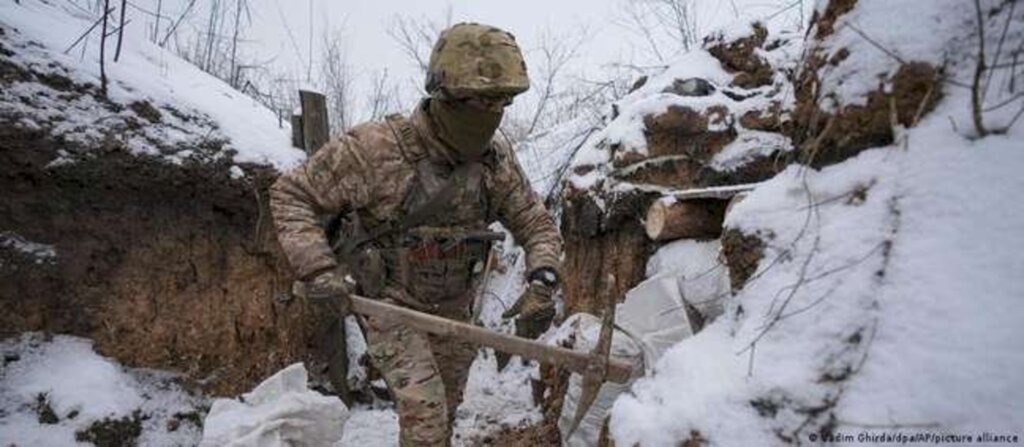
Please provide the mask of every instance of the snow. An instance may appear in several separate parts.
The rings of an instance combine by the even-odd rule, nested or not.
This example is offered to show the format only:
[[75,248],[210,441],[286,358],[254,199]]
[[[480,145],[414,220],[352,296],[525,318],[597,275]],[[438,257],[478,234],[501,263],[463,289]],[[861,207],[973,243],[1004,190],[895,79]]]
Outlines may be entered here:
[[[1019,377],[1024,364],[1020,318],[1024,313],[1024,255],[1024,208],[1006,194],[1024,188],[1024,152],[1020,151],[1024,130],[1019,123],[1006,134],[977,139],[954,124],[969,123],[969,91],[950,88],[942,102],[913,129],[899,129],[896,144],[871,150],[820,171],[793,166],[756,188],[727,215],[726,226],[759,236],[766,244],[758,270],[741,290],[725,300],[725,314],[698,334],[669,350],[649,375],[615,403],[610,428],[617,445],[669,446],[698,436],[713,445],[816,444],[823,432],[838,435],[916,434],[973,436],[976,443],[984,433],[1019,436],[1024,420],[1024,394]],[[839,21],[872,30],[872,37],[901,54],[928,60],[950,47],[949,41],[930,36],[963,35],[964,2],[893,3],[860,1],[851,15]],[[872,74],[895,65],[859,38],[860,50],[850,52],[856,62],[827,74],[841,104],[859,103],[864,92],[878,87]],[[828,43],[836,47],[855,44],[848,26]],[[1001,110],[984,116],[991,123],[1007,123],[1013,110]],[[962,80],[966,67],[955,67],[948,75]]]
[[721,171],[727,171],[737,168],[759,156],[767,156],[777,152],[786,152],[793,148],[792,141],[787,137],[777,133],[757,131],[747,131],[742,133],[732,142],[727,145],[711,159],[711,167]]
[[54,245],[45,244],[28,240],[15,232],[7,231],[0,231],[0,248],[10,249],[26,255],[30,257],[38,264],[55,262],[57,254]]
[[[290,145],[290,131],[287,126],[279,126],[277,117],[270,111],[226,84],[146,40],[141,27],[127,27],[121,55],[116,63],[112,61],[114,46],[113,38],[108,41],[106,69],[109,80],[108,97],[113,103],[126,106],[135,101],[148,101],[161,112],[164,125],[145,125],[140,135],[125,135],[127,147],[138,153],[154,155],[163,153],[154,142],[162,146],[194,145],[203,139],[226,139],[236,161],[270,164],[283,171],[303,160],[304,154]],[[39,72],[61,74],[79,83],[100,84],[99,46],[96,32],[65,55],[65,50],[95,21],[95,17],[70,3],[27,1],[0,3],[0,22],[6,33],[5,40],[14,44],[11,61]],[[30,115],[22,120],[28,128],[59,120],[54,133],[70,141],[93,145],[102,140],[107,132],[121,133],[123,129],[117,125],[133,114],[128,108],[115,113],[86,94],[73,99],[56,99],[62,92],[34,82],[17,82],[0,94],[0,101],[7,115],[16,112]],[[189,115],[200,115],[197,119],[183,120],[168,111],[169,107]],[[102,126],[95,118],[110,114],[114,119]],[[22,105],[19,97],[31,98],[31,105]],[[180,161],[181,157],[170,156],[169,161]]]
[[[603,187],[607,190],[619,187],[618,183],[604,181],[613,171],[611,161],[627,155],[648,157],[644,118],[664,113],[671,107],[683,107],[708,116],[711,107],[725,107],[728,112],[723,119],[708,123],[708,130],[720,132],[736,129],[737,138],[711,159],[710,167],[723,172],[735,169],[757,157],[792,150],[792,141],[778,134],[746,129],[735,118],[752,111],[766,112],[776,102],[781,110],[787,110],[793,99],[791,86],[783,73],[777,71],[772,85],[750,90],[730,86],[733,78],[706,49],[697,49],[680,56],[662,72],[650,78],[644,85],[620,99],[605,112],[603,125],[585,140],[573,157],[571,167],[587,167],[581,173],[571,169],[567,179],[575,188],[583,190]],[[758,51],[774,68],[793,66],[801,55],[800,35],[782,32],[771,36],[769,40],[778,39],[779,45],[771,51]],[[675,82],[694,78],[706,80],[715,90],[706,96],[680,96],[670,91]],[[738,21],[730,27],[727,36],[752,33],[749,21]],[[642,163],[664,161],[668,158],[650,158],[614,172],[619,176],[626,175],[628,171],[640,168]]]
[[638,89],[615,103],[605,115],[605,124],[598,131],[591,133],[573,157],[572,166],[599,166],[600,172],[589,171],[581,175],[570,175],[569,179],[578,189],[587,189],[597,184],[607,174],[611,148],[620,146],[626,151],[646,154],[643,120],[645,116],[662,113],[675,104],[700,109],[732,101],[718,90],[708,97],[684,97],[662,92],[676,80],[697,77],[702,78],[716,85],[724,85],[731,81],[731,77],[709,53],[696,51],[682,55],[678,61],[660,74],[654,76]]
[[[145,416],[142,420],[142,435],[139,440],[142,445],[169,446],[195,443],[199,429],[186,421],[178,419],[174,415],[194,412],[204,401],[187,393],[176,383],[174,375],[143,369],[127,369],[93,352],[92,344],[89,340],[68,336],[55,336],[49,339],[39,334],[27,333],[1,342],[0,349],[4,356],[4,366],[0,371],[0,438],[6,443],[25,445],[76,445],[75,434],[102,419],[131,417],[136,410]],[[42,424],[37,411],[39,397],[43,395],[59,421],[53,424]],[[168,431],[168,425],[172,419],[181,422],[176,430]]]
[[942,65],[952,40],[964,34],[964,24],[974,16],[973,3],[959,0],[934,0],[926,2],[894,2],[883,0],[861,0],[852,11],[840,17],[834,25],[835,35],[822,47],[827,57],[843,48],[849,49],[849,56],[838,66],[822,71],[821,88],[823,95],[835,94],[835,102],[825,101],[821,105],[828,110],[838,105],[865,104],[865,93],[876,90],[879,85],[877,75],[892,75],[899,65],[898,60],[927,62],[937,67]]
[[910,135],[911,151],[902,174],[906,186],[900,200],[902,233],[892,251],[893,262],[888,286],[881,291],[882,311],[892,316],[881,320],[870,358],[838,410],[860,424],[933,421],[948,429],[1001,431],[1018,430],[1024,422],[1024,392],[1019,387],[1024,358],[1020,343],[1023,332],[1018,318],[1024,314],[1024,282],[1019,275],[1024,269],[1024,241],[1019,230],[1024,227],[1024,211],[1020,205],[1005,201],[1005,193],[1024,187],[1024,159],[1019,148],[1024,132],[972,142],[955,136],[941,116],[935,116]]

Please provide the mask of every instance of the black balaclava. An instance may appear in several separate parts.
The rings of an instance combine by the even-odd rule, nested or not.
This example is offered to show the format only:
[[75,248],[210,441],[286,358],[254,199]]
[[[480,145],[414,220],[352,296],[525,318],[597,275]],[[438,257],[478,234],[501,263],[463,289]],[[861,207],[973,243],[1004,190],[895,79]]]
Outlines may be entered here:
[[482,110],[472,107],[463,102],[434,98],[430,98],[427,110],[435,135],[454,150],[454,157],[460,162],[480,160],[486,151],[489,143],[500,123],[503,115],[502,111],[496,112]]

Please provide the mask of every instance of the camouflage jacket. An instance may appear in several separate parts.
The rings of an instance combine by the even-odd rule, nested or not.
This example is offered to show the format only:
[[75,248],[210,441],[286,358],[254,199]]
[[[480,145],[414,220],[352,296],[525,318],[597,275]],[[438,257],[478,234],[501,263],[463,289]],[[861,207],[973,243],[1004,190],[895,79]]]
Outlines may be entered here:
[[[417,169],[412,159],[427,157],[442,164],[453,164],[446,146],[433,135],[421,103],[409,119],[415,137],[402,139],[419,144],[403,144],[387,121],[376,121],[357,126],[342,136],[333,139],[302,164],[279,178],[271,188],[270,204],[280,243],[298,278],[306,278],[314,273],[335,266],[337,262],[321,225],[321,217],[357,211],[367,221],[378,222],[394,221],[403,213],[403,201],[416,185]],[[488,216],[493,216],[512,232],[514,238],[526,251],[527,271],[548,266],[560,272],[562,241],[553,220],[528,182],[510,146],[496,138],[492,142],[491,162],[484,163],[483,182]]]

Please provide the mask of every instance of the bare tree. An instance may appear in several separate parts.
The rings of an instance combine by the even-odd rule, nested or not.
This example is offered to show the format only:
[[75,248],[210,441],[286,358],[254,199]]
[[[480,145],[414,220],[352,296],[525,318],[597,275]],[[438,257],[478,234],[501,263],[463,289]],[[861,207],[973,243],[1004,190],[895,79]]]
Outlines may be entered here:
[[977,133],[979,137],[987,136],[988,132],[983,123],[982,113],[981,84],[981,79],[983,74],[986,69],[985,58],[985,48],[984,44],[985,40],[984,31],[985,25],[980,0],[975,0],[974,3],[976,11],[978,38],[979,45],[977,62],[975,68],[971,90],[972,94],[972,119]]
[[690,50],[700,43],[700,33],[697,21],[695,0],[628,0],[622,5],[621,18],[616,21],[622,26],[642,38],[647,48],[659,63],[664,62],[666,58],[665,49],[671,50],[673,54]]
[[371,81],[371,88],[368,96],[365,110],[367,111],[369,120],[376,120],[384,117],[389,112],[394,110],[398,105],[398,96],[397,87],[389,78],[387,68],[373,74]]
[[234,28],[231,43],[230,68],[229,70],[230,76],[230,84],[234,87],[240,87],[240,70],[237,63],[239,37],[243,26],[242,22],[243,14],[247,24],[251,24],[251,10],[250,12],[247,0],[236,0],[234,22]]
[[[555,118],[547,120],[549,125],[553,121],[558,121],[557,112],[563,111],[553,104],[563,92],[559,88],[567,65],[577,58],[580,48],[587,38],[587,32],[584,27],[573,37],[553,35],[549,30],[542,35],[539,47],[534,51],[540,56],[540,65],[538,73],[533,76],[536,101],[533,115],[525,129],[525,136],[533,133],[545,118]],[[556,111],[556,116],[552,117],[545,112]]]
[[104,0],[100,44],[100,61],[101,83],[101,93],[105,98],[107,94],[107,80],[105,68],[105,46],[107,34],[108,18],[110,10],[109,5],[109,0]]
[[[973,59],[971,84],[964,86],[970,89],[971,97],[971,117],[976,136],[982,138],[990,134],[1004,134],[1024,115],[1024,93],[1016,92],[1016,79],[1019,66],[1018,59],[1024,52],[1024,27],[1019,26],[1024,19],[1024,15],[1016,9],[1017,0],[999,0],[990,8],[983,7],[980,0],[974,0],[977,46],[977,52]],[[1006,124],[986,125],[986,115],[1009,106],[1019,106],[1017,112],[1008,118]],[[997,91],[992,106],[986,102],[990,89],[995,81],[1005,81],[1003,88]],[[1010,62],[1001,62],[1004,48],[1016,47],[1018,48],[1009,52]],[[988,43],[994,43],[995,50],[990,59],[986,49]],[[990,34],[985,31],[990,25],[998,32]],[[998,34],[998,39],[993,42],[986,42],[986,39],[993,39]],[[950,83],[959,84],[951,79]]]
[[196,0],[190,0],[190,1],[182,12],[174,22],[160,42],[160,47],[165,47],[168,41],[171,37],[176,35],[176,32],[181,23],[190,15],[193,10]]
[[415,19],[398,15],[394,15],[391,26],[387,30],[390,37],[395,41],[410,60],[425,74],[428,67],[430,52],[441,31],[451,25],[452,17],[452,10],[450,4],[443,20],[434,20],[427,18]]
[[341,36],[337,33],[329,34],[324,30],[323,37],[321,76],[321,84],[328,103],[331,133],[341,132],[351,126],[351,92],[352,78],[345,53]]
[[119,27],[117,32],[118,36],[114,58],[114,62],[118,61],[120,57],[123,39],[123,35],[126,22],[125,21],[125,15],[127,3],[127,0],[121,0],[120,14]]
[[161,11],[162,13],[163,0],[158,0],[157,7],[155,15],[156,17],[153,29],[152,37],[151,41],[154,43],[157,43],[157,37],[159,34],[160,26],[160,22],[162,18]]

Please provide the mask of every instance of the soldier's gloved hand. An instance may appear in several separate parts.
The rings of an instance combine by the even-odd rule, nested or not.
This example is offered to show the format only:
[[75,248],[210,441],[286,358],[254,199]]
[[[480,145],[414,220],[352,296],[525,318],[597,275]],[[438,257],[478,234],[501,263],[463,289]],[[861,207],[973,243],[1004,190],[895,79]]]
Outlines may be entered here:
[[351,295],[354,291],[355,284],[347,279],[348,275],[344,269],[336,268],[318,274],[305,281],[306,297],[313,303],[322,308],[322,312],[331,317],[342,317],[348,315],[351,309]]
[[539,281],[531,281],[530,285],[513,306],[502,315],[503,318],[511,318],[518,315],[515,332],[517,336],[534,339],[544,333],[549,327],[555,315],[555,305],[551,297],[554,292],[554,287]]

